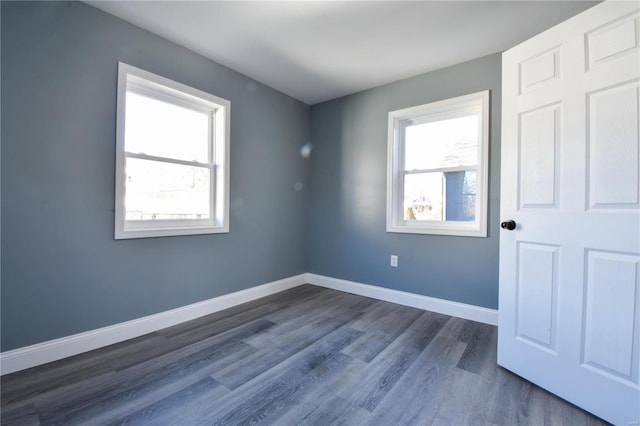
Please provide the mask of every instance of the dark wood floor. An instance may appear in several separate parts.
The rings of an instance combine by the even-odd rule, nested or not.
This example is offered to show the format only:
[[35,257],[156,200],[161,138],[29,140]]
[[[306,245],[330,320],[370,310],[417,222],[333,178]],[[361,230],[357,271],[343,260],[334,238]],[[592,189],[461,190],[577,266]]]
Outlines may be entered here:
[[96,425],[109,424],[155,424],[178,425],[210,424],[343,425],[464,425],[596,425],[605,423],[496,365],[496,327],[318,287],[305,285],[154,333],[74,357],[2,377],[2,425],[69,424]]

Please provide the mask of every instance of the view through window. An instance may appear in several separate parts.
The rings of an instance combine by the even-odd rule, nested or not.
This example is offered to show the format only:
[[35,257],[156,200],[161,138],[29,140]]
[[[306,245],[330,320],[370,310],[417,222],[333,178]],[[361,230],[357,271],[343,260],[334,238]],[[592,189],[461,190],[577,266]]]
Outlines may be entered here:
[[126,220],[208,219],[210,215],[211,183],[212,172],[209,159],[210,153],[210,123],[211,115],[204,111],[184,107],[137,93],[129,88],[126,99],[125,137],[126,169]]

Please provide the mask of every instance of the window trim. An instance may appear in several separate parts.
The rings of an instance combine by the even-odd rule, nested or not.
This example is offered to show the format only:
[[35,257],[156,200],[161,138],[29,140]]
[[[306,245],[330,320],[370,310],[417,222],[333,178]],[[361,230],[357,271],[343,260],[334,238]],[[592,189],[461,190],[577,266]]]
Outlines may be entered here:
[[[118,69],[116,136],[115,210],[114,239],[124,239],[221,233],[229,233],[229,204],[230,174],[229,170],[230,126],[230,101],[122,62],[118,62]],[[126,180],[126,158],[156,159],[166,163],[188,165],[210,169],[210,219],[197,220],[127,221],[125,204]],[[151,155],[125,152],[125,108],[126,94],[132,85],[135,93],[142,93],[153,98],[196,110],[211,112],[209,128],[211,133],[209,143],[209,161],[205,163]]]
[[[386,232],[460,236],[479,237],[487,237],[488,174],[489,170],[489,124],[490,90],[389,112],[388,117],[387,176],[387,199]],[[472,222],[438,221],[417,221],[405,220],[403,211],[404,199],[404,185],[403,152],[404,148],[403,129],[408,122],[416,121],[423,123],[443,120],[476,108],[480,108],[480,122],[481,126],[478,151],[478,160],[476,169],[476,220]]]

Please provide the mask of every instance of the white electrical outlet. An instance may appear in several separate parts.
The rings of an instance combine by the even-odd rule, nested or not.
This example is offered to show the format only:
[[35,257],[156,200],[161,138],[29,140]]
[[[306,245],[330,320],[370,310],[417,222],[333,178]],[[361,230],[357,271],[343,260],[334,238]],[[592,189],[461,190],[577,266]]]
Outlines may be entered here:
[[396,255],[391,255],[390,260],[390,266],[393,267],[398,267],[398,256]]

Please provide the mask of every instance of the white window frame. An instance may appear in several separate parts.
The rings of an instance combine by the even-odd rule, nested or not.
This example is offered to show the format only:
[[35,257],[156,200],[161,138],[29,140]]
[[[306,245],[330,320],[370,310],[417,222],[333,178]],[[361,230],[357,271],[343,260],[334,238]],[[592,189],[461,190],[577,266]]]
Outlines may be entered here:
[[[115,239],[124,239],[202,234],[225,233],[229,232],[229,188],[230,102],[224,99],[130,65],[120,62],[118,68],[116,141],[115,210]],[[126,194],[126,158],[150,159],[167,163],[197,166],[210,169],[210,202],[208,219],[160,220],[126,220],[125,198]],[[207,163],[202,163],[129,152],[125,151],[125,142],[126,92],[132,89],[136,92],[191,109],[210,112],[209,158]]]
[[[386,228],[387,232],[479,237],[487,237],[488,172],[489,130],[489,105],[490,91],[480,92],[432,103],[389,112],[388,121],[387,203]],[[409,124],[437,121],[463,116],[470,111],[477,111],[480,107],[480,123],[477,154],[476,183],[476,213],[474,222],[405,220],[403,211],[404,203],[404,175],[417,172],[404,169],[404,128]],[[438,170],[439,171],[456,171],[465,169],[464,167]]]

